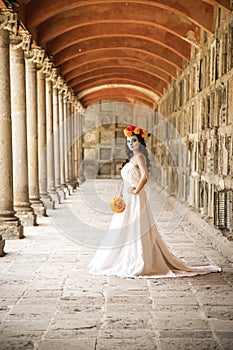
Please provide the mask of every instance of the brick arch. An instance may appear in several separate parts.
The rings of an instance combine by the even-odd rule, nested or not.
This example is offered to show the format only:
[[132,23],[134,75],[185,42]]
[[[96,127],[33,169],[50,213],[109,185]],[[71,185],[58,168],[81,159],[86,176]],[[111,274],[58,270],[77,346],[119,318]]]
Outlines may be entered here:
[[125,59],[123,58],[119,59],[111,58],[113,59],[104,59],[98,60],[98,63],[94,62],[87,64],[85,64],[80,67],[70,71],[66,74],[64,74],[65,79],[69,81],[72,85],[72,80],[76,79],[81,80],[84,76],[88,77],[97,74],[101,71],[106,73],[106,70],[109,69],[114,72],[118,73],[120,69],[122,71],[126,69],[130,71],[132,69],[137,70],[140,72],[144,72],[158,78],[158,77],[162,80],[167,83],[171,83],[171,76],[165,72],[156,67],[135,60],[129,59]]
[[82,97],[81,96],[81,101],[84,107],[86,107],[97,102],[101,100],[107,99],[110,100],[114,100],[118,102],[123,102],[130,103],[135,102],[136,104],[140,104],[148,106],[153,109],[154,103],[154,99],[141,90],[136,90],[132,87],[112,87],[114,86],[104,88],[101,86],[97,91],[93,91],[93,92],[87,90],[86,93],[84,90]]
[[113,59],[119,60],[126,59],[139,62],[139,63],[151,66],[155,69],[155,67],[169,75],[171,77],[176,78],[176,67],[156,56],[149,53],[150,52],[145,52],[138,50],[130,48],[107,48],[93,52],[83,53],[79,55],[73,57],[73,68],[68,62],[64,62],[61,67],[61,72],[65,75],[70,72],[76,69],[82,70],[84,65],[93,64],[99,66],[100,61],[107,61]]
[[[191,44],[198,45],[202,28],[209,33],[213,31],[215,9],[218,5],[226,10],[230,10],[230,0],[194,0],[191,7],[189,1],[179,0],[129,0],[125,2],[118,0],[21,0],[17,9],[24,24],[31,33],[36,43],[44,48],[48,54],[52,55],[54,64],[60,68],[60,73],[77,94],[81,93],[83,89],[100,86],[112,81],[119,83],[134,84],[140,87],[144,86],[149,91],[155,92],[158,96],[162,96],[164,90],[177,73],[177,69],[182,69],[184,61],[190,59]],[[133,78],[132,74],[133,70],[138,71]],[[107,94],[107,88],[103,92]],[[192,36],[188,35],[192,31]]]

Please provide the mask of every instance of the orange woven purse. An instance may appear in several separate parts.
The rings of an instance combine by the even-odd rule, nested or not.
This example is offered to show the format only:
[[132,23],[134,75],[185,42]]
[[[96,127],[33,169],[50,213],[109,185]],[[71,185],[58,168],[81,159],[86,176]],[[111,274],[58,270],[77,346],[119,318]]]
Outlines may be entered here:
[[125,209],[126,204],[125,203],[122,198],[115,196],[112,200],[110,204],[110,206],[111,210],[115,213],[120,213],[124,211]]

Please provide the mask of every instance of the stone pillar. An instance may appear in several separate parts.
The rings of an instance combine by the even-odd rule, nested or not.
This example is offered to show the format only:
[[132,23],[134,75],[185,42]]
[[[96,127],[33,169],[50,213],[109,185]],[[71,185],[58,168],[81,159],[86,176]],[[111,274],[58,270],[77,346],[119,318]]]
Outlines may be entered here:
[[57,195],[59,199],[59,204],[63,195],[63,192],[61,188],[60,169],[60,163],[59,142],[59,115],[58,102],[57,73],[57,69],[53,67],[53,80],[52,78],[53,84],[52,88],[53,92],[53,130],[54,152],[54,177],[55,183],[54,183]]
[[76,149],[75,151],[76,146],[75,123],[76,114],[75,105],[75,96],[72,97],[71,106],[71,123],[70,127],[71,127],[70,131],[71,143],[71,165],[72,163],[71,172],[71,176],[72,184],[74,191],[77,187],[77,183],[76,168]]
[[78,180],[78,147],[79,149],[78,140],[78,111],[77,104],[75,104],[74,109],[74,132],[73,136],[74,142],[74,176],[76,183],[76,187],[80,186],[79,185]]
[[79,184],[85,182],[85,177],[83,171],[82,156],[83,158],[82,147],[82,127],[83,115],[83,111],[80,106],[79,108],[78,123],[78,160],[78,176]]
[[54,158],[54,154],[53,121],[53,91],[52,82],[49,77],[46,77],[46,128],[47,148],[46,146],[47,152],[47,169],[48,189],[49,195],[50,195],[53,201],[53,206],[55,206],[55,203],[59,203],[59,199],[57,196],[55,185],[55,181]]
[[11,88],[11,103],[12,125],[13,164],[13,181],[14,203],[14,208],[23,225],[36,225],[36,216],[32,207],[29,201],[28,174],[27,136],[26,115],[26,99],[25,76],[25,72],[24,53],[21,47],[21,45],[24,41],[22,34],[30,39],[29,33],[22,33],[19,36],[11,35],[10,56],[10,66]]
[[72,151],[71,144],[72,146],[71,139],[71,123],[72,115],[71,102],[72,101],[68,100],[67,105],[67,120],[66,125],[67,123],[67,146],[68,164],[68,181],[71,186],[72,184]]
[[40,196],[43,202],[47,208],[53,208],[53,202],[51,198],[48,193],[47,178],[47,159],[46,136],[46,109],[45,86],[45,75],[42,68],[37,71],[37,82],[38,114],[38,150],[39,172],[39,186]]
[[60,171],[60,176],[61,186],[63,189],[66,188],[65,183],[64,155],[64,112],[63,97],[63,93],[61,89],[60,89],[58,94],[59,114],[59,147]]
[[64,145],[63,149],[64,165],[64,177],[67,190],[66,194],[65,192],[66,199],[70,193],[69,185],[68,170],[68,153],[67,134],[67,120],[68,116],[67,97],[67,85],[65,88],[65,92],[63,96],[63,116],[64,120],[63,125],[63,138],[64,142],[63,145]]
[[[23,238],[23,227],[18,217],[15,216],[15,212],[13,208],[13,175],[12,152],[12,131],[11,116],[10,93],[10,78],[9,55],[9,34],[8,27],[9,18],[12,18],[13,27],[18,25],[15,17],[14,19],[14,14],[9,11],[0,10],[0,83],[0,140],[0,179],[1,177],[0,186],[0,234],[3,234],[7,238],[17,238],[15,237]],[[17,29],[14,32],[16,33]]]
[[42,201],[41,202],[39,191],[39,185],[38,162],[38,132],[37,127],[38,127],[37,104],[37,70],[36,65],[33,61],[32,56],[33,53],[30,50],[26,55],[26,96],[27,118],[27,136],[28,158],[28,166],[29,188],[29,198],[31,202],[33,208],[35,212],[38,216],[46,216],[46,211]]

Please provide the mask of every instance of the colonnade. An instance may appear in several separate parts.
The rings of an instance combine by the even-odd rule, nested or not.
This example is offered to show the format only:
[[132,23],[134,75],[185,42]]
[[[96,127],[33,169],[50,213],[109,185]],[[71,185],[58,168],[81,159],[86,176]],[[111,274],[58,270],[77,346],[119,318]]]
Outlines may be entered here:
[[43,49],[35,45],[31,38],[30,33],[22,29],[19,25],[16,12],[6,9],[0,9],[0,146],[0,234],[7,238],[23,238],[23,225],[37,225],[37,216],[45,216],[47,207],[53,208],[55,204],[60,202],[61,197],[66,195],[78,184],[79,168],[82,157],[82,151],[80,142],[82,115],[84,110],[77,97],[59,74],[58,69],[54,67],[50,57],[48,57]]

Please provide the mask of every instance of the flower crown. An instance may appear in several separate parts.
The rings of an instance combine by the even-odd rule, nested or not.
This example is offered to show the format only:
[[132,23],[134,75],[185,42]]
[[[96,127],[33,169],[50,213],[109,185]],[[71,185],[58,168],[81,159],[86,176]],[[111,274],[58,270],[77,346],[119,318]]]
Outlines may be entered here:
[[129,137],[133,135],[133,134],[138,135],[139,135],[143,138],[145,138],[147,134],[146,130],[144,130],[138,127],[131,125],[127,126],[124,130],[124,135],[127,137]]

